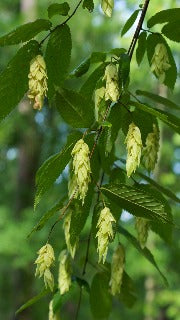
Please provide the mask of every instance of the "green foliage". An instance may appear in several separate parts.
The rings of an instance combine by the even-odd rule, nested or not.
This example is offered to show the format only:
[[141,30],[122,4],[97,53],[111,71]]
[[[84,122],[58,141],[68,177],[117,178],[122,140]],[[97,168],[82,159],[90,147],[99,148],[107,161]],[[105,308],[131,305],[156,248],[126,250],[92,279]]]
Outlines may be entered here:
[[39,52],[39,46],[38,42],[34,41],[30,41],[20,49],[14,57],[9,63],[5,70],[0,74],[0,121],[7,116],[21,100],[28,89],[28,77],[30,62]]
[[177,20],[177,21],[179,20],[180,12],[180,8],[175,8],[171,9],[163,10],[157,13],[148,20],[147,24],[148,28],[150,28],[154,26],[155,24],[159,24],[167,22],[173,22]]
[[70,9],[70,7],[68,3],[66,2],[64,2],[60,4],[56,3],[51,4],[48,8],[48,17],[51,19],[53,16],[58,15],[67,16]]
[[62,85],[68,73],[68,70],[70,62],[72,45],[71,39],[71,35],[69,27],[66,24],[61,26],[56,28],[56,29],[51,35],[48,42],[46,52],[45,58],[47,66],[48,82],[48,95],[51,100],[54,94],[55,94],[55,90]]
[[163,30],[161,30],[164,35],[171,40],[175,41],[176,42],[180,42],[180,27],[179,20],[175,21],[174,21],[165,25],[162,29]]
[[0,38],[0,46],[14,45],[17,44],[25,42],[30,40],[40,33],[40,32],[49,30],[50,29],[52,25],[50,21],[48,20],[42,19],[38,19],[38,20],[23,25],[17,28],[6,35]]
[[135,10],[128,20],[126,22],[121,32],[121,36],[122,36],[129,31],[129,30],[135,22],[139,13],[140,10],[138,9],[139,10]]
[[18,314],[25,310],[26,309],[30,307],[36,303],[41,299],[48,294],[49,294],[49,290],[48,290],[44,288],[39,294],[32,298],[20,307],[16,312],[16,314]]
[[142,62],[146,49],[146,41],[147,33],[143,31],[143,32],[140,33],[138,40],[138,45],[136,51],[136,60],[138,65],[140,65],[141,61]]
[[106,58],[106,53],[100,52],[93,52],[90,57],[87,58],[82,61],[79,66],[74,69],[71,73],[70,76],[73,77],[80,77],[86,73],[89,69],[91,64],[97,63],[104,62]]
[[121,289],[119,297],[119,300],[123,302],[128,308],[132,308],[137,300],[136,289],[134,285],[133,281],[126,272],[123,272],[123,275]]
[[141,190],[137,187],[133,186],[133,187],[123,184],[106,185],[101,188],[102,192],[112,201],[116,202],[121,207],[125,209],[134,215],[139,217],[143,217],[150,220],[165,222],[165,223],[170,222],[167,215],[164,211],[164,208],[161,202],[160,202],[149,193]]
[[130,65],[130,59],[129,55],[124,53],[120,55],[119,66],[118,75],[119,73],[119,78],[120,86],[119,84],[120,89],[124,89],[129,81]]
[[149,92],[145,91],[138,90],[137,89],[136,94],[142,96],[147,97],[156,102],[163,105],[163,106],[167,107],[171,109],[179,110],[180,108],[180,106],[179,106],[172,101],[171,101],[168,99],[159,95]]
[[153,33],[155,34],[150,34],[147,38],[147,54],[149,62],[150,66],[151,65],[152,57],[153,57],[155,48],[158,43],[163,43],[165,46],[167,50],[169,60],[169,64],[172,66],[165,72],[166,75],[164,83],[166,85],[171,89],[173,89],[176,81],[177,75],[177,70],[176,66],[175,61],[172,54],[170,49],[166,41],[161,35],[162,34],[157,34]]
[[84,0],[83,2],[83,6],[84,10],[86,7],[90,13],[91,12],[94,10],[94,4],[93,0]]
[[110,295],[109,288],[109,277],[108,273],[104,272],[99,272],[101,273],[96,273],[92,281],[90,295],[90,301],[91,309],[92,313],[95,318],[100,319],[107,318],[109,315],[111,311],[112,307],[112,296]]
[[142,249],[139,243],[135,237],[122,227],[120,225],[118,228],[119,233],[126,237],[128,240],[139,252],[140,253],[157,269],[161,276],[164,282],[165,286],[169,285],[168,284],[166,277],[163,274],[159,268],[152,254],[149,249],[146,248]]
[[74,91],[69,90],[64,88],[65,89],[59,89],[59,90],[56,94],[55,100],[56,106],[57,109],[63,118],[67,123],[73,127],[78,128],[85,128],[91,126],[94,120],[93,107],[92,103],[84,96]]

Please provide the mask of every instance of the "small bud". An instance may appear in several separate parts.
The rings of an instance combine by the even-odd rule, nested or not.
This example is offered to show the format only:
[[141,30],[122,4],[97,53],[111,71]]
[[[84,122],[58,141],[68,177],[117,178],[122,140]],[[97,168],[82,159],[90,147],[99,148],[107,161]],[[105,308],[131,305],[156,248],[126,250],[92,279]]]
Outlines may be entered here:
[[125,254],[124,249],[122,245],[118,245],[117,249],[115,250],[112,258],[111,269],[111,278],[110,280],[111,292],[113,296],[119,294],[121,289],[122,279],[124,269],[125,259]]
[[152,132],[147,135],[146,142],[146,146],[143,150],[143,159],[146,169],[150,171],[153,171],[157,162],[158,157],[159,145],[159,132],[157,127],[154,123],[153,126],[153,132]]
[[46,65],[44,59],[41,55],[37,55],[30,63],[30,71],[28,76],[29,80],[29,90],[28,97],[32,100],[34,109],[41,110],[41,109],[43,105],[44,98],[47,94],[48,89],[47,86],[47,80]]
[[119,95],[118,78],[118,74],[116,65],[115,65],[111,63],[111,64],[108,65],[105,70],[105,74],[103,80],[106,80],[105,98],[106,102],[108,100],[115,102],[119,99]]
[[127,152],[128,150],[126,165],[127,176],[130,177],[132,173],[136,171],[137,166],[139,166],[140,162],[142,145],[141,134],[141,133],[138,127],[133,123],[132,122],[129,126],[129,128],[128,133],[126,137],[125,142],[127,145]]
[[53,308],[53,300],[51,300],[49,304],[49,320],[58,320],[59,318],[55,313],[54,315]]
[[72,246],[70,242],[70,230],[71,220],[72,212],[70,211],[66,214],[63,225],[65,237],[65,239],[68,251],[71,255],[72,258],[74,258],[77,246],[77,244],[76,242],[72,248]]
[[169,60],[168,53],[166,47],[163,43],[158,43],[155,48],[155,51],[151,61],[151,71],[154,72],[159,79],[160,82],[163,83],[165,79],[166,74],[164,73],[172,66],[169,64]]
[[54,255],[54,251],[51,245],[49,244],[47,244],[41,248],[38,252],[38,257],[35,262],[35,264],[37,264],[35,275],[36,276],[42,277],[44,274],[44,281],[46,288],[49,286],[51,290],[52,291],[53,291],[54,283],[54,279],[52,274],[50,270],[51,265],[54,263],[55,259]]
[[98,231],[96,235],[98,242],[98,246],[97,250],[99,254],[99,263],[100,263],[102,259],[104,264],[107,255],[108,247],[109,243],[111,239],[113,239],[114,234],[113,233],[112,222],[116,222],[116,221],[113,216],[108,207],[106,207],[102,210],[101,210],[99,218],[97,225]]
[[83,139],[80,139],[75,145],[72,151],[73,161],[74,176],[76,187],[74,190],[75,191],[77,187],[77,193],[83,204],[84,204],[84,200],[88,190],[88,185],[90,181],[90,175],[91,171],[90,164],[89,153],[90,153],[88,145],[85,143]]
[[105,102],[105,87],[102,87],[95,90],[95,117],[98,122],[99,119],[99,115],[101,114],[99,114],[101,110],[99,109],[101,109],[100,106],[103,101]]
[[148,220],[140,217],[137,217],[136,220],[135,227],[137,231],[138,239],[139,242],[142,249],[146,246],[147,238],[148,238],[149,224]]
[[59,268],[58,283],[59,291],[60,289],[60,294],[62,295],[66,292],[68,292],[71,285],[71,276],[72,270],[70,258],[67,251],[65,250],[64,250],[60,253],[59,260],[60,261]]
[[113,16],[112,15],[112,11],[114,7],[114,0],[101,0],[101,5],[102,9],[106,16],[107,15],[109,17]]

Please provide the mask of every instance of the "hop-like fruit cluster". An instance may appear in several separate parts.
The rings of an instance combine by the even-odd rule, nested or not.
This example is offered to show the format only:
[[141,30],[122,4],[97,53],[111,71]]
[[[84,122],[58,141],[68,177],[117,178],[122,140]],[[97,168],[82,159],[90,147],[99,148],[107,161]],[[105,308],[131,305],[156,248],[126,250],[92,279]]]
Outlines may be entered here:
[[166,47],[165,46],[163,43],[158,43],[155,48],[155,51],[151,61],[151,70],[153,73],[154,71],[160,82],[163,83],[165,79],[166,74],[165,73],[171,66],[169,63],[169,59]]
[[105,70],[105,74],[103,80],[106,80],[105,96],[105,100],[111,100],[112,102],[116,102],[119,98],[119,94],[118,77],[118,73],[117,68],[115,64],[110,63],[106,68]]
[[34,109],[41,110],[41,109],[43,105],[44,98],[47,94],[48,89],[47,84],[47,78],[46,65],[44,59],[41,55],[38,55],[31,61],[30,66],[30,71],[28,76],[29,80],[29,90],[28,97],[32,100],[33,106]]
[[70,242],[70,227],[71,221],[72,211],[70,211],[66,214],[63,225],[65,237],[65,239],[68,251],[71,255],[72,258],[74,258],[77,246],[77,242],[76,242],[73,247]]
[[135,227],[137,231],[138,239],[138,240],[142,249],[143,248],[147,245],[146,244],[148,236],[149,226],[149,221],[146,219],[139,217],[137,217],[136,220]]
[[67,251],[68,250],[64,250],[60,253],[59,262],[60,260],[59,267],[58,281],[58,285],[60,292],[61,296],[62,295],[67,292],[68,292],[71,285],[71,279],[72,269],[71,264],[70,257]]
[[98,246],[97,250],[99,254],[99,264],[101,261],[105,262],[107,254],[108,248],[109,243],[111,239],[113,239],[114,234],[113,233],[112,223],[116,221],[113,216],[108,207],[106,207],[102,210],[101,210],[97,225],[98,231],[96,235],[98,242]]
[[83,204],[84,204],[84,200],[88,190],[88,185],[90,181],[90,175],[91,171],[90,164],[89,153],[90,153],[88,145],[85,143],[83,139],[80,139],[75,145],[72,151],[73,161],[73,166],[74,174],[72,178],[73,179],[74,192],[75,192],[77,188],[77,196],[81,199]]
[[138,167],[140,163],[142,146],[141,133],[138,127],[133,123],[132,122],[129,126],[129,128],[128,133],[126,137],[125,142],[127,145],[127,152],[128,150],[126,165],[127,176],[130,177],[133,172],[135,172],[136,168]]
[[95,90],[95,117],[97,121],[101,119],[98,118],[102,118],[103,121],[103,115],[100,114],[102,113],[101,106],[101,105],[104,100],[104,106],[105,104],[105,87],[102,87]]
[[116,250],[114,251],[112,259],[111,268],[111,277],[110,282],[111,292],[113,296],[120,293],[122,281],[123,274],[125,261],[125,252],[123,246],[119,244]]
[[159,131],[156,125],[154,123],[153,125],[153,132],[152,132],[147,135],[146,142],[146,146],[143,150],[143,158],[144,164],[147,170],[152,171],[153,171],[157,162],[158,157],[159,145]]
[[102,9],[106,16],[107,15],[109,17],[113,16],[112,15],[112,13],[114,6],[114,0],[101,0],[101,5]]
[[35,264],[37,264],[35,275],[36,276],[42,277],[44,274],[44,281],[46,288],[49,286],[50,290],[53,291],[54,283],[54,279],[52,274],[50,270],[50,268],[54,262],[55,261],[54,252],[54,251],[51,245],[49,244],[47,244],[41,248],[38,252],[38,257],[35,262]]
[[49,320],[57,320],[60,318],[56,315],[58,314],[54,314],[53,309],[53,300],[51,300],[49,304]]

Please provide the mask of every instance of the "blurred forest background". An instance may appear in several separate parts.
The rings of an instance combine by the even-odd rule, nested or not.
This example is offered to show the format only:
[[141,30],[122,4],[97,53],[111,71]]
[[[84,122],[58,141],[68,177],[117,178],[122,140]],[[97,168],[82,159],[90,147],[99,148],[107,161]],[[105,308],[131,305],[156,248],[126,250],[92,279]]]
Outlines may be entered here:
[[[15,318],[15,310],[34,295],[40,292],[43,286],[43,281],[34,278],[36,251],[46,242],[49,229],[53,222],[52,220],[46,225],[44,229],[27,239],[28,233],[46,210],[56,201],[63,197],[67,189],[67,170],[59,177],[51,191],[35,213],[33,210],[34,188],[34,180],[36,171],[43,161],[48,157],[61,149],[70,130],[53,108],[44,107],[42,112],[35,112],[25,98],[8,118],[0,124],[0,254],[1,258],[0,269],[0,319],[5,320],[17,319],[26,320],[47,319],[50,296],[42,300]],[[129,309],[120,303],[114,302],[112,315],[109,319],[158,320],[180,320],[180,269],[179,264],[180,258],[178,230],[176,228],[171,235],[166,235],[167,240],[166,244],[156,234],[151,232],[148,243],[160,267],[169,280],[169,287],[165,288],[157,271],[123,238],[122,242],[126,249],[126,269],[135,282],[137,293],[137,300],[133,308]],[[92,15],[86,10],[80,9],[69,23],[72,31],[73,47],[73,53],[71,63],[72,70],[93,51],[106,51],[116,47],[128,48],[135,27],[133,27],[122,40],[119,35],[126,20],[134,10],[138,8],[139,2],[132,0],[115,0],[115,7],[113,18],[109,19],[103,15],[98,0]],[[178,195],[180,191],[180,137],[161,123],[161,149],[159,163],[155,172],[156,181],[169,188]],[[21,23],[33,20],[37,18],[47,18],[47,6],[54,2],[46,0],[0,0],[0,35],[5,34]],[[180,100],[179,79],[172,95],[165,87],[160,85],[150,71],[146,56],[139,69],[134,56],[132,63],[131,76],[131,92],[139,89],[161,94],[178,103]],[[74,318],[78,296],[78,287],[72,293],[71,302],[66,302],[61,311],[61,319],[69,320]],[[151,1],[146,18],[163,9],[178,7],[179,0]],[[18,46],[0,48],[0,72],[4,68],[9,60],[17,50]],[[59,251],[63,248],[64,239],[61,222],[56,228],[52,238],[52,246]],[[79,319],[92,320],[89,305],[88,294],[84,292]],[[134,234],[133,217],[124,211],[121,217],[122,223]],[[87,238],[88,221],[83,231],[81,249],[78,257],[80,264],[85,252],[85,246],[83,240]],[[178,71],[180,68],[180,54],[177,43],[171,42],[170,45],[176,60]],[[80,79],[67,79],[67,85],[77,89],[87,76]],[[116,142],[116,150],[121,145],[120,154],[122,158],[126,152],[123,144],[124,138],[121,133]],[[180,225],[180,220],[178,216],[179,206],[170,200],[175,221]],[[56,16],[52,22],[56,23],[62,21],[63,17]],[[92,266],[88,266],[87,277],[91,278]],[[90,257],[94,254],[96,248],[92,247]],[[70,5],[75,6],[76,2],[69,1]]]

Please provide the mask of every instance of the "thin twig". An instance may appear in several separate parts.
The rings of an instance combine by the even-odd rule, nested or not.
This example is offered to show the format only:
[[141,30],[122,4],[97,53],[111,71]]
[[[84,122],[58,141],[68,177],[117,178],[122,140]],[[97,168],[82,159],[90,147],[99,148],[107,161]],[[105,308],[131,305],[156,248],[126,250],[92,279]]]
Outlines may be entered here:
[[64,20],[66,21],[64,21],[60,24],[55,27],[41,40],[40,45],[41,46],[44,42],[57,28],[62,26],[66,24],[74,15],[79,7],[83,0],[80,0],[76,7],[75,8],[71,15],[67,16],[69,17]]

